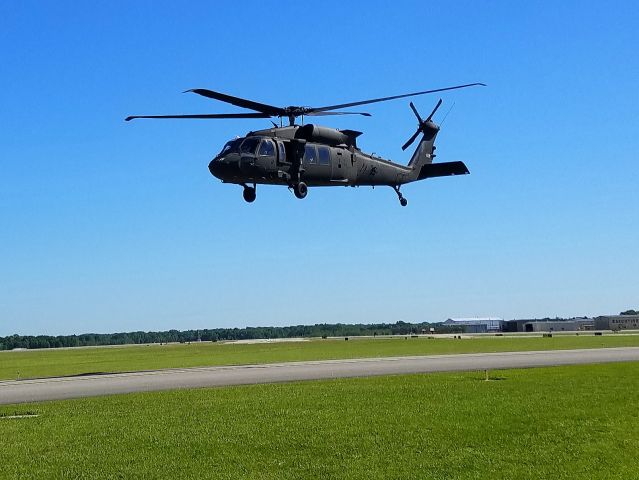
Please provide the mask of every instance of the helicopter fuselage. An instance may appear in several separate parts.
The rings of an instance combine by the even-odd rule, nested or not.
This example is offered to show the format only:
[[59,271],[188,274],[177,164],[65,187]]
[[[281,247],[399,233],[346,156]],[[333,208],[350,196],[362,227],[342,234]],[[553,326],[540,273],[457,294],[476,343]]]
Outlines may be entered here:
[[301,181],[310,186],[353,186],[400,185],[418,179],[413,168],[362,152],[356,145],[355,139],[361,133],[348,130],[343,131],[308,124],[304,126],[293,126],[249,132],[246,136],[229,141],[220,153],[209,163],[209,170],[214,176],[227,183],[244,184],[250,183],[257,184],[291,185]]

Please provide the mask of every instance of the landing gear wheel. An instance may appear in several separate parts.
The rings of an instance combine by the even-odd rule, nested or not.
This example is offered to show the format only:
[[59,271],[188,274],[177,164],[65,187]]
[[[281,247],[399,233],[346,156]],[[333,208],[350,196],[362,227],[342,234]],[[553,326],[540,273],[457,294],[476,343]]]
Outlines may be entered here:
[[405,207],[406,206],[408,202],[407,202],[406,198],[402,197],[401,196],[400,201],[401,206]]
[[307,196],[308,190],[308,189],[307,185],[303,182],[299,182],[293,186],[293,190],[295,195],[298,199],[303,199]]
[[252,187],[245,186],[243,192],[243,197],[246,202],[251,203],[256,200],[256,188]]

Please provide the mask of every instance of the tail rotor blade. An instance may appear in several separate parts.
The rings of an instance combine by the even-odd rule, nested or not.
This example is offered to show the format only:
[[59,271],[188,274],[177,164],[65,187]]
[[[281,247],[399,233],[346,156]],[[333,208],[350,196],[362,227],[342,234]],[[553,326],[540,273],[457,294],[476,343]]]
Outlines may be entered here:
[[413,112],[417,118],[420,125],[424,122],[423,121],[421,118],[414,105],[413,102],[409,102],[411,103],[409,104]]
[[429,122],[432,118],[433,116],[436,112],[443,102],[441,97],[435,107],[431,113],[428,117],[426,121],[427,122]]
[[402,149],[403,151],[407,149],[415,140],[420,133],[421,132],[421,128],[418,128],[414,134],[411,137],[402,147]]

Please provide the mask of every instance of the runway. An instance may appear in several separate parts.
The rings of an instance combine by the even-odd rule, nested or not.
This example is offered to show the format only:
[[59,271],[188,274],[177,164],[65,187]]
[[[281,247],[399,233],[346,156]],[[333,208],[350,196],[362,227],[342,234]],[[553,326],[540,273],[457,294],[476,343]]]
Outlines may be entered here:
[[299,362],[236,366],[205,367],[108,374],[103,374],[10,381],[0,381],[0,404],[13,404],[127,393],[176,389],[271,383],[339,378],[454,371],[488,370],[631,361],[639,361],[639,347],[541,351],[465,354],[376,358]]

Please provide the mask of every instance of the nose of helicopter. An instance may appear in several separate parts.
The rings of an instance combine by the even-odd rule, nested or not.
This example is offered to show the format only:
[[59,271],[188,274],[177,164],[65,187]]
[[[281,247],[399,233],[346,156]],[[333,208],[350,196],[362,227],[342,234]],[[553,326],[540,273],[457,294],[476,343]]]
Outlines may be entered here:
[[226,161],[222,158],[216,157],[209,163],[208,167],[211,174],[217,178],[223,180],[236,173],[238,169],[236,164]]
[[221,171],[220,163],[218,160],[214,159],[209,163],[208,168],[209,170],[212,175],[218,178]]

